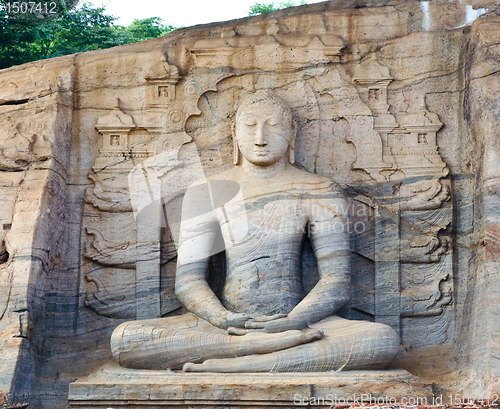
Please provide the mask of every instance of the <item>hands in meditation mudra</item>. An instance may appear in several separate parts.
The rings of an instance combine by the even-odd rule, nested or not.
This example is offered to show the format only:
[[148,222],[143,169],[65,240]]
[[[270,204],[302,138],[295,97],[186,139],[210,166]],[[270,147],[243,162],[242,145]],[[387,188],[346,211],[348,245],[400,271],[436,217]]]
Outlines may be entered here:
[[[384,324],[343,319],[334,314],[349,301],[350,265],[349,238],[347,232],[347,205],[340,188],[331,180],[293,167],[294,156],[295,126],[289,106],[272,91],[261,90],[247,97],[238,109],[233,130],[236,166],[188,188],[183,202],[175,288],[177,297],[189,312],[184,315],[123,323],[115,329],[111,341],[112,353],[121,366],[145,369],[179,369],[204,372],[301,372],[382,368],[388,365],[398,350],[398,336],[392,328]],[[223,239],[227,270],[225,283],[220,300],[208,284],[206,278],[209,261],[221,234]],[[301,259],[303,244],[308,233],[318,266],[320,279],[311,291],[305,295],[302,282]],[[239,186],[239,199],[224,200],[227,183]]]

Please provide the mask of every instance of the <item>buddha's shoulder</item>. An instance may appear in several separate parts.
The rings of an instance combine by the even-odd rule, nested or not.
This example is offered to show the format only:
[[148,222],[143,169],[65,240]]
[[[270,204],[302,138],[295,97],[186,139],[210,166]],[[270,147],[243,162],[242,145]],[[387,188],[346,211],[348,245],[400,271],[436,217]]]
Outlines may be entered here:
[[221,181],[237,181],[238,172],[236,168],[232,168],[213,174],[205,176],[192,182],[189,188],[198,186],[203,185],[203,186],[210,182]]
[[326,177],[300,169],[293,167],[289,167],[290,171],[289,175],[294,177],[298,181],[305,183],[311,183],[336,184],[332,180]]
[[293,168],[293,170],[288,177],[291,177],[294,185],[298,188],[304,191],[304,193],[317,194],[326,193],[330,194],[335,193],[343,197],[343,192],[341,187],[335,182],[329,178],[324,176],[319,175],[303,170]]
[[[288,167],[286,171],[282,173],[271,181],[265,182],[271,186],[279,186],[290,192],[293,191],[297,194],[303,193],[307,195],[334,195],[340,197],[344,197],[342,189],[337,183],[327,177],[319,175],[293,167]],[[206,177],[203,182],[218,182],[215,184],[231,183],[244,183],[248,177],[240,167],[234,167]]]

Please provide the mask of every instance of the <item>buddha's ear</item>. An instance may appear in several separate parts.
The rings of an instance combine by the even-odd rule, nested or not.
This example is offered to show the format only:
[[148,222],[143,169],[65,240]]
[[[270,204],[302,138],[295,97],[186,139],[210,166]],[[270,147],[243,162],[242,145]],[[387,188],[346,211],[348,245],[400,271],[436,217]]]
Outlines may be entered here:
[[237,143],[236,136],[236,124],[237,123],[233,122],[231,128],[233,140],[233,161],[234,165],[238,165],[240,162],[240,151]]
[[292,121],[292,125],[291,136],[289,144],[289,158],[290,164],[294,164],[295,162],[295,143],[297,131],[297,121],[298,120],[294,119]]

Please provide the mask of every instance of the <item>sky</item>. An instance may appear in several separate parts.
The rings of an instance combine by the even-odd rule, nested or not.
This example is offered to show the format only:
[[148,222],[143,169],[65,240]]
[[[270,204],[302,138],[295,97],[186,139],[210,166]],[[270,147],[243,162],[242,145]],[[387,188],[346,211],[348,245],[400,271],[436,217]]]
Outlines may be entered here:
[[[111,15],[120,18],[115,23],[119,25],[128,25],[135,19],[142,19],[150,17],[158,17],[162,18],[165,24],[171,24],[176,27],[182,26],[187,27],[200,24],[229,20],[246,17],[251,4],[258,2],[268,4],[272,0],[87,0],[95,6],[105,6],[105,14]],[[325,0],[307,0],[308,4],[319,2]],[[279,4],[280,0],[274,2]],[[296,5],[300,2],[296,0]]]

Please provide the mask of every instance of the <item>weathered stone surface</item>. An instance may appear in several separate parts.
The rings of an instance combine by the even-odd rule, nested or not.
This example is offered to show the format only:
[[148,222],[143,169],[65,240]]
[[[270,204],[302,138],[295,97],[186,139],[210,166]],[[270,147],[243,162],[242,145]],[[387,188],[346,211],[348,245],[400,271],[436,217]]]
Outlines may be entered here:
[[[300,7],[253,18],[180,30],[163,38],[117,48],[32,63],[0,71],[0,366],[0,394],[13,401],[28,399],[35,408],[65,408],[69,383],[90,373],[112,358],[109,341],[112,330],[124,321],[157,318],[185,313],[173,291],[183,194],[194,181],[234,167],[231,127],[237,107],[244,97],[260,89],[272,89],[290,105],[297,124],[294,167],[334,180],[344,189],[350,215],[351,287],[349,303],[338,313],[346,318],[366,320],[389,325],[398,333],[402,346],[394,364],[434,384],[437,391],[488,396],[500,390],[498,330],[499,215],[498,196],[500,58],[498,51],[500,23],[496,1],[469,3],[398,1],[338,1]],[[310,273],[302,284],[307,293],[319,279],[313,248],[306,241],[301,264]],[[223,261],[214,257],[207,277],[216,290]]]
[[[295,156],[296,125],[289,105],[272,90],[260,90],[243,99],[236,113],[232,130],[234,142],[233,168],[197,181],[186,190],[182,206],[182,216],[177,247],[177,266],[175,280],[175,296],[189,312],[176,317],[125,322],[114,331],[111,340],[112,355],[123,366],[140,369],[180,369],[190,372],[306,372],[385,368],[398,352],[399,337],[393,329],[384,324],[342,319],[335,314],[349,301],[350,261],[348,226],[348,204],[339,186],[329,179],[294,168]],[[312,273],[309,269],[300,270],[304,239],[311,242],[319,277],[311,290],[305,293],[302,282]],[[210,288],[206,278],[211,257],[223,251],[226,269],[217,273],[224,285],[219,295]],[[125,245],[115,245],[108,249],[126,250]]]
[[369,399],[375,400],[385,396],[399,399],[409,396],[418,396],[432,400],[432,390],[429,384],[424,384],[404,370],[386,371],[359,371],[315,373],[255,374],[191,374],[160,371],[151,371],[123,369],[114,364],[103,367],[88,377],[79,380],[70,385],[69,409],[80,408],[93,408],[97,405],[103,405],[109,408],[162,407],[200,408],[209,407],[261,407],[268,408],[317,407],[328,408],[332,405],[346,403],[346,399],[364,399],[366,404]]

